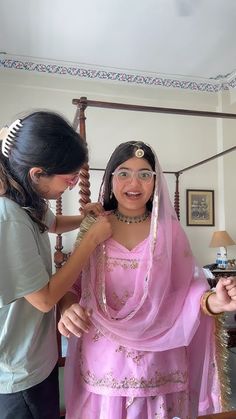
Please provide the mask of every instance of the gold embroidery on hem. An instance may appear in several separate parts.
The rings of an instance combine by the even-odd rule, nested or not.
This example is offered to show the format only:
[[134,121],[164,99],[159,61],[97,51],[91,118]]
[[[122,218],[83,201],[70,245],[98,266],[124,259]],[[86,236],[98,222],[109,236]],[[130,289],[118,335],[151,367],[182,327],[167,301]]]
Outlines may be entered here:
[[187,381],[187,372],[174,371],[168,374],[161,374],[156,371],[153,377],[149,379],[132,377],[124,377],[124,379],[118,380],[114,377],[112,372],[106,374],[100,378],[96,377],[95,374],[88,370],[84,374],[81,370],[81,375],[84,381],[88,384],[95,387],[106,387],[114,389],[126,389],[130,388],[134,389],[143,388],[147,388],[147,389],[159,387],[170,383],[174,383],[185,384]]

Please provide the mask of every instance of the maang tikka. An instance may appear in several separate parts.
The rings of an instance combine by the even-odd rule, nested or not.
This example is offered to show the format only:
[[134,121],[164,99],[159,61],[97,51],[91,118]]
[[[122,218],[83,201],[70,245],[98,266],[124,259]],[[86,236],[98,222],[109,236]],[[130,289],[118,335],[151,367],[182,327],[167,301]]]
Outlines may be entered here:
[[135,147],[138,147],[135,152],[135,156],[138,158],[142,158],[144,155],[144,150],[142,149],[140,144],[138,143],[134,144]]

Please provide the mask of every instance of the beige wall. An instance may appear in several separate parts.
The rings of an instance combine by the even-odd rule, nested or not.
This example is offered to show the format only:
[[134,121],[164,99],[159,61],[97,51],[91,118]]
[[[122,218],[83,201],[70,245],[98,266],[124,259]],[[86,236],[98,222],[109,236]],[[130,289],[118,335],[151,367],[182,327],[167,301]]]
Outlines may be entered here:
[[[236,242],[236,186],[235,182],[236,176],[236,151],[229,154],[226,154],[223,160],[224,168],[224,183],[225,193],[224,200],[226,204],[225,207],[225,225],[226,229]],[[224,149],[229,149],[236,146],[236,120],[228,120],[223,120],[223,135]],[[222,105],[223,111],[236,114],[236,89],[232,89],[231,91],[226,91],[222,98]],[[236,246],[232,246],[228,248],[228,254],[231,258],[236,257]]]
[[[116,145],[123,141],[134,139],[141,139],[151,144],[155,149],[159,157],[163,170],[175,171],[196,163],[236,144],[234,136],[234,128],[236,121],[225,120],[221,121],[211,118],[205,118],[134,112],[89,108],[87,112],[87,138],[90,154],[90,166],[104,168],[109,156]],[[66,77],[31,73],[22,71],[7,70],[0,73],[0,125],[9,122],[23,111],[31,111],[35,109],[50,109],[59,112],[72,121],[75,113],[75,108],[72,104],[72,99],[86,96],[90,99],[168,107],[219,111],[219,98],[222,109],[228,112],[234,112],[235,103],[225,94],[222,101],[217,94],[168,89],[153,88],[106,82],[89,81]],[[203,265],[214,261],[216,250],[208,247],[209,242],[213,231],[226,227],[228,231],[236,241],[235,190],[233,175],[235,171],[236,151],[225,157],[220,164],[215,160],[205,165],[183,173],[180,177],[181,215],[181,222],[191,242],[193,251],[199,263]],[[186,189],[214,189],[216,198],[216,227],[186,227]],[[76,213],[78,206],[77,193],[73,191],[64,195],[64,210],[68,213]],[[101,174],[92,172],[91,181],[92,199],[96,201]],[[69,250],[76,235],[67,233],[64,242],[65,250]],[[172,199],[175,185],[173,176],[168,175],[167,180]],[[236,246],[230,249],[236,256]]]

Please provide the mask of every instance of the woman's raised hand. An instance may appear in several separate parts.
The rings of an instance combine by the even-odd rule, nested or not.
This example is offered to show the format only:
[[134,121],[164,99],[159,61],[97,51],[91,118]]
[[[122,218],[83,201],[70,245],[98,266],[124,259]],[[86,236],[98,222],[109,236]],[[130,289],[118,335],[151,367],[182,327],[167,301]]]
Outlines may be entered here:
[[216,298],[217,302],[221,307],[222,305],[222,311],[232,311],[236,310],[236,277],[231,276],[233,277],[226,277],[228,278],[221,277],[218,281],[216,287]]

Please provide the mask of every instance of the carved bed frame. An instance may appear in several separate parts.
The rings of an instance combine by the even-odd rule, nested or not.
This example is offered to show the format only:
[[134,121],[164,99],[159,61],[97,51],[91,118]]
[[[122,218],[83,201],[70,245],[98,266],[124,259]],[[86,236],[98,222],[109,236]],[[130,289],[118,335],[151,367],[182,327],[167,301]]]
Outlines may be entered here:
[[[216,118],[236,119],[236,114],[194,110],[159,107],[108,102],[89,100],[85,97],[81,97],[78,99],[73,99],[72,103],[76,106],[76,110],[73,125],[75,129],[79,132],[82,138],[86,141],[86,117],[85,112],[88,107],[93,107],[122,110],[143,112],[160,113],[179,115]],[[221,157],[226,154],[236,150],[236,146],[232,147],[212,156],[208,158],[174,172],[168,171],[164,171],[164,173],[175,175],[175,184],[174,205],[178,218],[180,218],[179,191],[179,179],[181,174],[196,167],[206,163],[214,159]],[[103,169],[89,168],[89,164],[87,162],[80,171],[79,186],[79,211],[81,212],[83,208],[90,200],[90,193],[89,171],[96,170],[104,171]],[[63,252],[62,234],[57,234],[54,257],[55,268],[59,269],[68,258],[68,253]],[[62,215],[62,198],[59,198],[56,203],[56,215]],[[61,342],[59,337],[58,341],[59,345],[59,364],[63,365],[64,361],[61,355]]]

